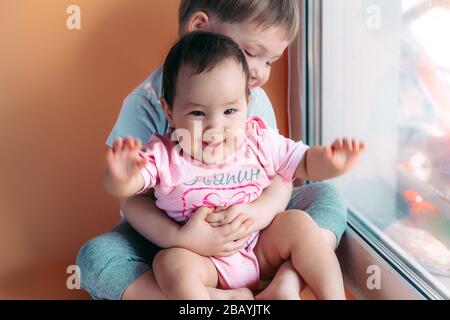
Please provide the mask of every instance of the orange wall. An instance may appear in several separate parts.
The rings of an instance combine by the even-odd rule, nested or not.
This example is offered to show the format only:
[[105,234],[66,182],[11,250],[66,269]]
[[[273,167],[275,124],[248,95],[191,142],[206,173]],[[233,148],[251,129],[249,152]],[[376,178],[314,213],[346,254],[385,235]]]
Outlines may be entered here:
[[[118,219],[118,203],[103,191],[101,176],[104,165],[104,142],[115,121],[124,97],[163,61],[164,55],[177,36],[177,1],[143,0],[39,0],[0,1],[0,132],[2,137],[0,199],[0,250],[1,254],[0,273],[0,296],[29,297],[61,297],[60,292],[64,291],[65,266],[75,263],[76,252],[85,241],[113,227]],[[287,60],[284,56],[274,67],[273,76],[266,88],[275,108],[281,133],[287,134],[286,96]],[[66,29],[67,7],[73,3],[81,7],[81,30]],[[45,293],[53,276],[59,279],[51,295]],[[26,279],[28,284],[19,285],[16,279]]]

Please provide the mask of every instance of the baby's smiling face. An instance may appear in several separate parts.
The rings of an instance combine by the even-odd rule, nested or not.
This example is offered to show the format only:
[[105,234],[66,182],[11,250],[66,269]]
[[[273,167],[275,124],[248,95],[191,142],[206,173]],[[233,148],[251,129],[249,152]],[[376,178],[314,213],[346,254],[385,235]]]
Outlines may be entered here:
[[171,110],[163,100],[163,105],[171,125],[175,128],[180,147],[188,154],[194,158],[207,164],[215,164],[219,163],[229,156],[244,142],[248,103],[246,78],[242,66],[232,59],[227,59],[210,70],[206,70],[198,75],[192,75],[192,67],[183,65],[177,78],[176,95]]

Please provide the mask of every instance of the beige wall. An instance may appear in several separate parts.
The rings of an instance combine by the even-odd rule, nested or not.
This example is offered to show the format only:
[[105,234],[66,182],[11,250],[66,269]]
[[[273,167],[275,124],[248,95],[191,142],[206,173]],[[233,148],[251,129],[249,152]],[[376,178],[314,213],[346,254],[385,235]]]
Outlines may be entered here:
[[[13,0],[0,0],[0,132],[2,137],[0,163],[0,297],[31,297],[44,298],[85,297],[84,293],[65,290],[65,268],[70,264],[74,264],[77,251],[85,241],[113,227],[118,219],[118,203],[103,191],[100,177],[104,164],[104,142],[118,114],[121,104],[127,93],[147,77],[161,63],[166,52],[177,36],[177,1],[143,0]],[[283,57],[275,66],[272,78],[266,89],[274,104],[281,132],[287,134],[286,94],[287,59]],[[75,4],[81,7],[81,30],[66,29],[67,6]]]

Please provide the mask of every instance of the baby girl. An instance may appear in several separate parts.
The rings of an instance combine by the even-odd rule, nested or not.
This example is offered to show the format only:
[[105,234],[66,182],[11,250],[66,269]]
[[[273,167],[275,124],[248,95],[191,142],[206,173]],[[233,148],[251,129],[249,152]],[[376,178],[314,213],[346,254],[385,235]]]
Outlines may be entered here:
[[[288,183],[296,178],[320,180],[332,178],[345,173],[355,164],[364,148],[364,144],[348,139],[338,139],[332,145],[309,147],[301,142],[295,142],[268,128],[262,119],[255,117],[247,118],[247,106],[251,97],[248,89],[249,71],[244,53],[232,40],[224,36],[205,32],[195,32],[183,36],[170,51],[165,61],[163,75],[163,98],[161,102],[172,128],[168,135],[155,135],[142,147],[140,140],[129,138],[116,140],[112,148],[107,151],[107,168],[104,178],[105,189],[116,197],[128,197],[154,188],[157,206],[178,223],[185,224],[198,207],[211,207],[211,210],[254,201],[277,174]],[[259,233],[254,232],[238,253],[225,257],[204,257],[182,248],[171,248],[160,251],[153,261],[153,269],[158,284],[169,299],[209,299],[206,287],[235,288],[252,288],[268,266],[267,261],[282,260],[282,254],[276,255],[276,259],[257,249]],[[330,264],[320,257],[325,252],[290,252],[296,248],[285,248],[289,256],[296,257],[303,253],[310,262],[309,271],[305,273],[298,261],[293,261],[292,268],[305,279],[314,291],[322,285],[321,275],[335,268],[340,269],[337,263]],[[297,235],[288,233],[265,238],[264,241],[278,241],[277,237],[293,237]],[[237,225],[244,217],[233,217]]]

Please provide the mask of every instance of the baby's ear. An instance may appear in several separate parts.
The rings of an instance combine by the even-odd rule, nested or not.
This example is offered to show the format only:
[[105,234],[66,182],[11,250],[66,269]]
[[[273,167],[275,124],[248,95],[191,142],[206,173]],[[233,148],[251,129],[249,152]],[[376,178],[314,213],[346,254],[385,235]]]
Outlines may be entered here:
[[171,110],[166,101],[164,98],[161,98],[160,100],[161,106],[162,106],[166,116],[169,122],[172,122],[172,114]]

